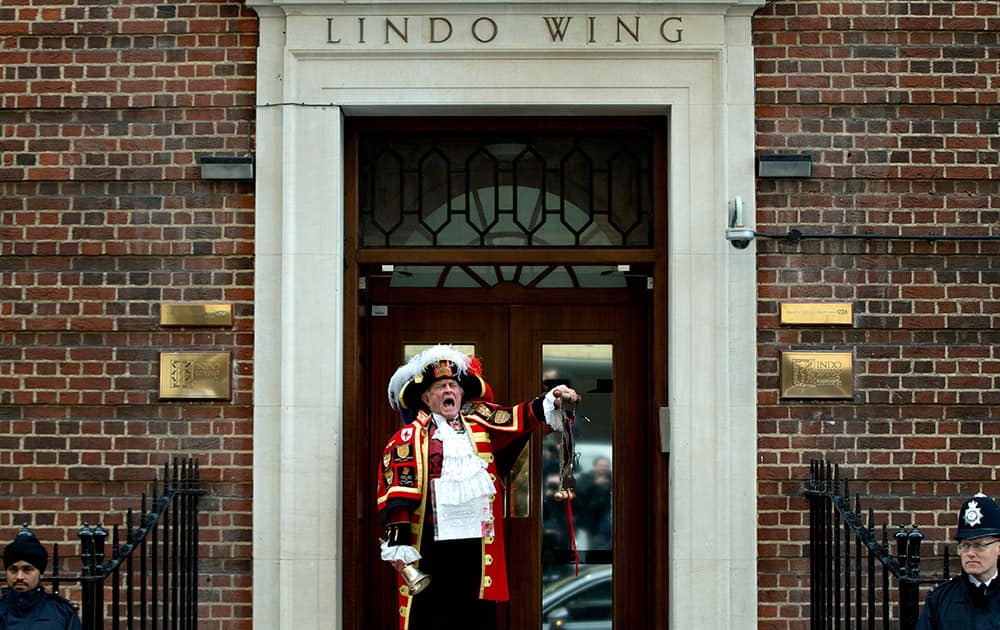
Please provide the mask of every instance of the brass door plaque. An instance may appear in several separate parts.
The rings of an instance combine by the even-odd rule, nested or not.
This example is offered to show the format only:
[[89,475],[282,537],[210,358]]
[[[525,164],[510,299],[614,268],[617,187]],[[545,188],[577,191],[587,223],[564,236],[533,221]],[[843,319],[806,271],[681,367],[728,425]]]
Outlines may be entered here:
[[161,304],[160,322],[161,326],[232,326],[232,304]]
[[160,352],[160,363],[159,394],[161,399],[229,399],[231,395],[231,352]]
[[826,324],[853,325],[853,303],[848,302],[838,303],[805,303],[785,302],[781,304],[780,319],[781,324]]
[[780,378],[782,398],[808,398],[853,399],[853,352],[815,351],[807,352],[787,351],[781,353]]

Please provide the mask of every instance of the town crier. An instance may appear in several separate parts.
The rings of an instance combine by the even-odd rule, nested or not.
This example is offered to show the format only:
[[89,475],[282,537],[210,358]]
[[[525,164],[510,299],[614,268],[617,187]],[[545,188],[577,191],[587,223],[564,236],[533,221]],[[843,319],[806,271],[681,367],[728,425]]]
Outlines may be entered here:
[[546,430],[562,431],[564,417],[560,407],[562,402],[576,403],[580,397],[573,389],[560,385],[531,401],[508,406],[495,404],[477,359],[447,345],[438,345],[419,353],[397,370],[388,383],[389,403],[401,413],[405,424],[386,443],[379,466],[377,507],[385,527],[381,556],[397,570],[399,586],[399,626],[401,630],[446,630],[452,628],[491,630],[496,629],[496,602],[509,599],[505,562],[501,497],[495,454],[518,437],[547,424]]

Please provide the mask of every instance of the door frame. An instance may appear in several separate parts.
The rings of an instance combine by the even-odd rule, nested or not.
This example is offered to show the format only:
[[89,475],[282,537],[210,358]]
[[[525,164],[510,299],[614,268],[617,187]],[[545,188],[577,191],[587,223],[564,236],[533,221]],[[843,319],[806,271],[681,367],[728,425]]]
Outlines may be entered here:
[[[484,363],[484,373],[500,403],[527,399],[537,394],[542,375],[538,359],[544,344],[579,343],[612,344],[615,390],[613,417],[630,421],[614,423],[612,430],[619,461],[630,463],[617,469],[614,478],[614,515],[615,617],[623,628],[648,627],[654,595],[649,575],[653,565],[645,552],[667,545],[665,540],[646,546],[628,542],[650,540],[651,513],[656,509],[654,488],[664,487],[645,474],[656,455],[651,450],[652,441],[639,428],[654,424],[645,410],[649,390],[648,305],[639,291],[617,290],[617,303],[583,304],[579,299],[557,304],[515,304],[474,299],[484,291],[460,291],[464,300],[453,295],[443,313],[434,311],[436,290],[407,293],[417,301],[393,300],[394,292],[381,287],[371,292],[371,302],[385,309],[386,315],[369,318],[370,347],[368,364],[372,382],[367,453],[357,455],[367,460],[359,470],[376,470],[383,442],[400,424],[396,413],[389,410],[381,386],[404,357],[386,357],[378,346],[392,348],[393,354],[405,343],[431,344],[441,342],[474,344]],[[541,526],[541,496],[532,496],[529,516],[506,521],[511,601],[541,601],[541,540],[535,534]],[[386,619],[393,609],[395,580],[376,558],[378,520],[373,509],[359,514],[358,555],[366,560],[356,564],[366,570],[367,591],[360,593],[355,608],[367,622]],[[501,628],[541,627],[541,609],[530,606],[501,606]],[[529,488],[541,488],[541,439],[537,435],[527,443],[532,462]],[[355,479],[359,502],[375,496],[372,478]],[[501,453],[509,460],[516,452]],[[588,292],[576,290],[578,299]]]
[[[757,480],[758,380],[773,376],[774,361],[756,360],[756,318],[770,315],[757,312],[755,246],[737,250],[724,240],[730,202],[741,196],[753,227],[755,190],[754,55],[751,21],[762,0],[635,5],[635,15],[660,23],[666,9],[684,17],[684,43],[568,43],[515,25],[539,21],[541,7],[487,3],[447,3],[446,11],[467,20],[494,14],[508,26],[509,43],[494,47],[429,44],[420,38],[386,45],[330,45],[324,24],[396,10],[380,3],[317,3],[304,16],[301,4],[254,0],[251,7],[260,13],[255,134],[253,365],[253,575],[283,575],[288,588],[276,589],[264,579],[253,579],[253,623],[261,628],[310,627],[318,620],[338,620],[351,606],[351,590],[345,590],[345,548],[340,525],[354,513],[353,494],[342,494],[344,427],[355,421],[344,397],[354,395],[357,356],[343,350],[358,313],[346,300],[353,278],[345,275],[345,153],[345,117],[399,115],[557,116],[585,113],[625,116],[657,114],[670,120],[670,243],[660,264],[669,270],[670,309],[660,308],[655,325],[669,328],[669,366],[658,366],[657,407],[670,438],[671,523],[661,523],[672,542],[669,623],[671,627],[753,628],[757,622]],[[568,4],[566,14],[587,15],[598,5]],[[667,274],[657,273],[657,292],[666,291]],[[696,569],[708,563],[731,579]]]
[[[651,284],[648,315],[650,344],[648,413],[654,415],[668,404],[667,360],[655,361],[654,357],[668,357],[667,181],[668,177],[667,117],[570,118],[359,118],[346,120],[344,172],[345,193],[344,274],[344,381],[343,472],[343,601],[360,601],[371,578],[360,551],[365,536],[361,530],[364,510],[373,510],[371,498],[357,496],[358,476],[370,474],[359,455],[371,449],[370,438],[361,423],[349,420],[368,418],[369,389],[383,386],[366,378],[365,295],[366,271],[384,265],[427,264],[561,264],[565,265],[627,264],[647,267]],[[647,128],[655,134],[653,161],[653,246],[647,249],[627,248],[514,248],[481,249],[477,248],[391,249],[360,248],[358,205],[358,131],[373,128],[381,130],[425,128],[471,129],[498,132],[535,126],[549,130],[586,129],[595,124],[601,130]],[[648,531],[653,551],[647,562],[651,599],[649,613],[652,619],[669,619],[669,597],[668,547],[670,536],[668,505],[665,492],[661,501],[653,498]],[[506,286],[494,292],[476,291],[477,300],[530,300],[522,303],[564,303],[575,298],[570,290],[532,290]],[[366,621],[362,607],[345,607],[343,611],[344,628],[364,630]],[[649,473],[652,479],[668,480],[669,461],[666,453],[649,459]],[[444,301],[455,298],[449,292],[469,291],[438,288]],[[600,299],[601,292],[587,289],[585,299]],[[407,289],[394,291],[393,298],[406,300]]]

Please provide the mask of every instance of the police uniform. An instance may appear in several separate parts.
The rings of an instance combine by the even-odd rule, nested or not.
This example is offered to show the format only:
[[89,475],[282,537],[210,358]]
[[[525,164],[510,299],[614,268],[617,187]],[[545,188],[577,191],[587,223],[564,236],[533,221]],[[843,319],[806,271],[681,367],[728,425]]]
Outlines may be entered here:
[[[410,545],[422,556],[416,566],[431,576],[430,587],[413,597],[400,574],[398,578],[399,630],[446,630],[457,627],[478,630],[496,628],[495,602],[509,600],[504,551],[502,496],[495,453],[537,427],[545,415],[542,398],[508,407],[492,403],[489,388],[475,363],[469,363],[470,358],[439,345],[414,358],[391,378],[389,390],[390,402],[400,411],[407,424],[393,435],[384,447],[378,473],[377,507],[386,527],[387,546]],[[472,451],[480,458],[489,477],[488,499],[490,516],[483,522],[480,534],[459,539],[438,540],[435,533],[438,517],[433,486],[442,477],[443,443],[437,433],[451,431],[472,443]],[[444,378],[457,380],[463,388],[465,398],[474,402],[465,404],[457,419],[445,428],[420,402],[420,396],[432,382]]]
[[[1000,576],[994,577],[989,584],[980,584],[963,570],[961,574],[938,586],[928,594],[918,622],[916,630],[1000,630]],[[988,537],[1000,537],[1000,507],[985,495],[979,494],[964,502],[959,514],[958,532],[956,538],[960,541]]]
[[[6,588],[0,600],[0,630],[79,630],[81,625],[74,605],[58,595],[47,592],[40,586],[28,591],[19,591]],[[46,570],[48,554],[30,529],[26,525],[17,532],[14,540],[3,549],[4,567],[8,568],[18,562],[25,562],[35,568],[40,575]]]
[[0,627],[4,630],[80,630],[81,626],[75,607],[72,603],[58,595],[46,591],[41,587],[23,593],[7,588],[0,599]]

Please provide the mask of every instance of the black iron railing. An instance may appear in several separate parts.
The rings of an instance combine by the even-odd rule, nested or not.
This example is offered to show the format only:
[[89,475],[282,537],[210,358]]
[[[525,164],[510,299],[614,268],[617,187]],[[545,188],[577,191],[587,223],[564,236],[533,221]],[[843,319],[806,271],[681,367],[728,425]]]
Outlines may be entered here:
[[78,573],[60,576],[58,546],[54,546],[52,575],[44,578],[58,594],[60,587],[79,587],[81,622],[84,630],[96,630],[126,628],[185,630],[197,628],[198,582],[198,499],[203,492],[199,484],[199,464],[194,459],[176,460],[164,465],[163,481],[153,480],[151,496],[143,492],[138,519],[130,508],[125,518],[124,542],[120,541],[118,524],[112,528],[109,554],[105,551],[108,533],[102,525],[85,523],[79,531],[81,566]]
[[921,578],[920,549],[924,536],[916,524],[898,527],[892,535],[896,547],[895,556],[891,551],[888,525],[882,524],[880,535],[874,526],[874,515],[871,507],[867,508],[867,520],[863,522],[861,500],[856,494],[852,509],[847,479],[840,476],[839,466],[813,459],[810,468],[809,486],[806,492],[810,506],[810,630],[877,628],[907,630],[915,628],[919,615],[922,584],[935,584],[948,579],[949,553],[945,547],[943,578]]

